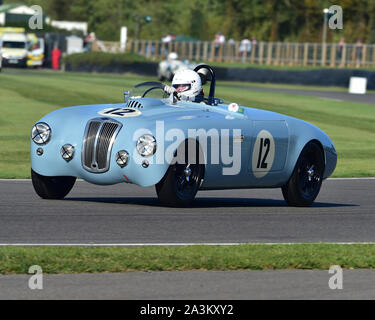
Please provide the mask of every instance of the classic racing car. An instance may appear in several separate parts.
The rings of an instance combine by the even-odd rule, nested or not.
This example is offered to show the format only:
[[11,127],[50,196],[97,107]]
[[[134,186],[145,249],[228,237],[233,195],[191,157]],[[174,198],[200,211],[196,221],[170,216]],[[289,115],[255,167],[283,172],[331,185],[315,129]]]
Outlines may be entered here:
[[158,79],[161,81],[168,80],[168,81],[172,81],[174,75],[179,71],[185,69],[191,69],[193,70],[196,66],[196,64],[191,63],[187,60],[182,61],[178,60],[178,56],[175,52],[171,52],[168,56],[166,60],[161,61],[158,65],[157,74]]
[[136,85],[131,92],[125,91],[125,102],[116,104],[78,106],[59,109],[45,116],[33,126],[31,136],[31,173],[33,185],[37,194],[44,199],[61,199],[69,193],[78,177],[94,184],[105,185],[121,183],[132,183],[141,186],[155,186],[158,197],[162,204],[170,206],[188,206],[194,199],[198,190],[209,190],[243,188],[280,188],[287,203],[294,206],[310,206],[319,193],[323,180],[332,174],[336,166],[337,154],[331,139],[321,130],[313,125],[301,120],[273,112],[240,106],[235,103],[227,104],[215,96],[215,71],[207,65],[199,65],[194,71],[202,74],[210,85],[209,95],[200,103],[179,100],[175,94],[166,95],[163,84],[159,82],[146,82]]

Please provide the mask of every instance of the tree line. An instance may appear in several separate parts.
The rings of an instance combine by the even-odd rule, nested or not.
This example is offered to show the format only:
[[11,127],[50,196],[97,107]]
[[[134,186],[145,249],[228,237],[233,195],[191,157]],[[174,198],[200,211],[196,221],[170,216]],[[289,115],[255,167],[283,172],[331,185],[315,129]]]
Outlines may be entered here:
[[[119,0],[24,0],[27,5],[39,4],[52,19],[76,21],[87,21],[89,25],[89,30],[95,32],[98,37],[103,40],[119,40],[120,26],[127,26],[129,38],[158,40],[169,34],[184,35],[202,40],[213,40],[215,34],[221,32],[228,39],[238,40],[254,37],[258,40],[272,41],[318,42],[322,41],[323,17],[323,9],[335,4],[341,6],[343,10],[343,30],[328,30],[327,41],[336,42],[344,36],[346,42],[355,42],[359,40],[366,43],[375,43],[375,0],[216,0]],[[19,0],[5,0],[4,3],[19,2]],[[145,16],[151,16],[151,22],[146,21]]]

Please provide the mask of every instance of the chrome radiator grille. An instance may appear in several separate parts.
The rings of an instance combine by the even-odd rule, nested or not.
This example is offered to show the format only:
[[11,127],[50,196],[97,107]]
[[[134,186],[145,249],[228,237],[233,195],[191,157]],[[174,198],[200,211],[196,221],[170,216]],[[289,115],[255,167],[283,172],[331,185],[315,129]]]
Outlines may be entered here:
[[82,151],[82,166],[88,171],[95,173],[102,173],[109,170],[112,146],[115,140],[117,135],[123,125],[115,120],[104,118],[98,118],[89,121],[86,127]]

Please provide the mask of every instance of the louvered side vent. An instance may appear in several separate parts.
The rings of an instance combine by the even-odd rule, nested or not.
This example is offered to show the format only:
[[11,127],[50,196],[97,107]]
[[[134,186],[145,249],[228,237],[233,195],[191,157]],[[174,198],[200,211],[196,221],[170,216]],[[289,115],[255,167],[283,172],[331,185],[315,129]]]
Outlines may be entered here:
[[102,173],[109,170],[112,146],[115,140],[117,135],[123,125],[115,120],[105,119],[94,119],[89,121],[86,127],[82,153],[82,165],[87,171],[95,173]]

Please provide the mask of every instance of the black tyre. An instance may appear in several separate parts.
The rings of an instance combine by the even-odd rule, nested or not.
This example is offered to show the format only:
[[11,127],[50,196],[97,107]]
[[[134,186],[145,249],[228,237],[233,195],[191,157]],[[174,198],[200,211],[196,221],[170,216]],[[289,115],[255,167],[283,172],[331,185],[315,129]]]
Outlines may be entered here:
[[33,186],[36,192],[41,198],[46,199],[61,199],[65,197],[71,190],[76,180],[76,177],[65,176],[61,176],[51,177],[41,175],[32,170],[31,169],[31,174]]
[[318,195],[322,184],[324,169],[325,167],[324,156],[320,146],[315,142],[309,142],[302,151],[299,157],[292,175],[287,184],[282,187],[282,191],[285,201],[292,206],[310,206],[314,201]]
[[[186,151],[185,161],[179,161],[169,167],[164,177],[156,186],[156,190],[159,200],[163,205],[175,207],[184,207],[189,206],[194,199],[204,177],[204,164],[199,164],[199,146],[194,142],[196,145],[196,151],[194,157],[197,158],[193,161],[189,160],[189,156]],[[187,143],[186,145],[186,150],[188,150]]]

